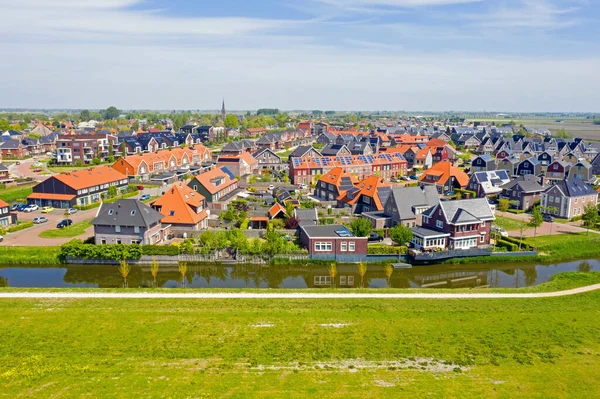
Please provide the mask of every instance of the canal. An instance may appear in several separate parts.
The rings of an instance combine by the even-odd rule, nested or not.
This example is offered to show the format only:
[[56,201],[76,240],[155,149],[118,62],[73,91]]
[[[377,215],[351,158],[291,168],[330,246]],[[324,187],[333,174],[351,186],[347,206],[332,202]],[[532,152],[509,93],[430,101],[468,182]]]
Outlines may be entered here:
[[[392,269],[379,265],[368,265],[366,274],[361,278],[357,265],[338,265],[333,282],[336,288],[358,288],[362,286],[372,288],[468,288],[501,287],[510,288],[534,286],[547,281],[555,274],[576,271],[583,272],[600,271],[600,260],[580,260],[547,265],[535,264],[512,264],[508,262],[501,264],[422,266],[405,269]],[[188,265],[184,279],[176,266],[160,266],[155,283],[149,266],[132,266],[126,282],[130,288],[160,287],[167,288],[187,287],[192,288],[282,288],[287,289],[314,288],[328,288],[332,286],[332,280],[327,266],[278,265],[274,266],[256,265]],[[55,288],[123,288],[123,279],[116,266],[68,265],[57,267],[24,266],[18,267],[0,265],[0,287]]]

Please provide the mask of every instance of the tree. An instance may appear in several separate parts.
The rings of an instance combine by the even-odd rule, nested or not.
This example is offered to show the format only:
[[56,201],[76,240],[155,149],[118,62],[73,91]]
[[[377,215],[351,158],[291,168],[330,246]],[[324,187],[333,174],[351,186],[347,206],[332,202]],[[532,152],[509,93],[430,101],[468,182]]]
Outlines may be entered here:
[[157,258],[153,257],[152,260],[150,267],[150,269],[153,279],[153,286],[155,287],[157,286],[156,279],[159,269],[159,264],[156,259]]
[[566,129],[562,128],[555,131],[557,132],[554,133],[554,137],[559,138],[571,138],[572,136],[571,134],[566,131]]
[[109,120],[114,120],[114,119],[118,118],[121,113],[121,111],[115,107],[111,106],[102,112],[104,119]]
[[0,119],[0,132],[3,132],[9,130],[10,126],[10,124],[4,119]]
[[132,130],[136,132],[138,131],[140,126],[138,121],[135,121],[132,125]]
[[157,124],[153,127],[156,129],[158,129],[162,131],[163,130],[165,130],[165,126],[161,124]]
[[224,122],[225,127],[229,129],[234,129],[239,127],[239,120],[237,116],[235,115],[227,115]]
[[109,199],[117,196],[117,190],[115,186],[109,186],[107,190],[107,196]]
[[90,120],[90,111],[86,109],[87,110],[82,110],[80,113],[79,119],[82,121],[86,121],[86,122]]
[[389,229],[388,233],[391,239],[399,245],[404,245],[412,240],[413,234],[411,229],[403,225],[399,224],[399,225]]
[[499,201],[497,209],[501,212],[503,213],[507,212],[510,206],[510,202],[508,199],[502,198]]
[[394,269],[392,265],[390,264],[386,264],[384,267],[384,271],[386,276],[386,280],[387,282],[388,288],[391,288],[391,277],[393,273]]
[[333,288],[335,285],[335,278],[337,274],[337,270],[336,263],[331,263],[328,268],[328,270],[331,280],[331,284]]
[[364,284],[364,276],[366,275],[367,269],[367,264],[364,262],[360,262],[358,265],[358,274],[359,274],[361,278],[360,287],[363,288]]
[[349,227],[351,232],[357,237],[366,237],[370,234],[373,229],[372,225],[367,219],[363,218],[356,218],[350,223]]
[[93,157],[92,163],[95,165],[99,165],[103,162],[99,159],[101,158],[96,157],[94,159]]
[[286,229],[293,230],[297,229],[299,226],[299,219],[295,217],[291,217],[287,219],[285,225]]
[[541,212],[540,207],[539,206],[533,208],[530,220],[527,224],[527,226],[535,228],[534,229],[534,238],[536,237],[537,233],[537,228],[541,226],[543,223],[543,216]]
[[123,259],[123,260],[120,261],[120,265],[118,269],[120,273],[124,280],[124,288],[128,287],[127,281],[127,277],[130,272],[130,267],[127,261]]
[[187,270],[187,265],[185,262],[181,262],[178,264],[178,268],[181,278],[181,283],[182,287],[185,287]]
[[599,219],[597,207],[593,203],[589,203],[584,207],[584,212],[582,216],[582,220],[584,221],[584,225],[587,229],[587,234],[589,234],[589,229],[595,227]]

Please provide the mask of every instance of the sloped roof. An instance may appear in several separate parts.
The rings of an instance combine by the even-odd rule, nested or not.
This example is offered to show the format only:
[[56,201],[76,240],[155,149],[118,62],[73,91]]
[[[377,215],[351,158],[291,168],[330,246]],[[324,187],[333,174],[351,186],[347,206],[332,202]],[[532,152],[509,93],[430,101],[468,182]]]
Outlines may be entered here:
[[199,213],[195,212],[200,207],[204,208],[205,197],[182,183],[178,183],[165,192],[166,193],[150,205],[154,208],[160,208],[160,212],[164,215],[163,223],[176,224],[181,224],[194,225],[205,219],[208,215],[204,209]]
[[68,172],[53,176],[53,177],[68,186],[76,190],[87,188],[94,186],[105,184],[127,179],[127,176],[108,166],[97,167],[73,172]]
[[448,222],[452,224],[471,224],[495,219],[494,213],[491,208],[486,198],[476,198],[478,199],[473,199],[450,201],[442,201],[435,207],[427,211],[424,215],[431,216],[439,208],[441,208]]
[[281,204],[277,202],[269,209],[268,213],[270,218],[273,219],[277,217],[280,213],[286,214],[286,210]]
[[[451,162],[446,160],[438,163],[434,165],[423,173],[419,180],[419,181],[433,183],[440,185],[444,185],[452,175],[459,184],[463,187],[467,186],[469,180],[469,176],[463,171],[457,167],[453,166]],[[439,180],[435,181],[430,178],[433,176],[440,176]]]
[[[356,184],[354,192],[350,195],[350,191],[348,191],[343,195],[339,199],[345,203],[351,205],[356,203],[361,196],[366,196],[373,199],[373,204],[377,210],[383,210],[383,204],[389,195],[389,191],[384,190],[380,192],[379,188],[388,188],[391,186],[385,180],[374,175],[372,175],[363,180],[357,184]],[[380,193],[384,195],[383,202],[380,197]]]
[[439,195],[436,188],[430,185],[422,187],[405,187],[393,188],[391,193],[390,200],[395,202],[395,206],[398,212],[400,220],[413,219],[416,217],[415,208],[426,207],[431,207],[435,205],[439,202]]
[[142,227],[148,227],[162,220],[164,215],[137,200],[133,199],[121,199],[110,204],[104,203],[100,209],[97,216],[92,222],[93,225],[125,226]]
[[[192,182],[196,181],[204,187],[209,193],[214,194],[231,185],[237,182],[237,179],[232,179],[229,174],[225,172],[224,168],[215,168],[204,173],[197,175]],[[218,186],[215,185],[215,181],[220,178],[223,179],[223,183]]]

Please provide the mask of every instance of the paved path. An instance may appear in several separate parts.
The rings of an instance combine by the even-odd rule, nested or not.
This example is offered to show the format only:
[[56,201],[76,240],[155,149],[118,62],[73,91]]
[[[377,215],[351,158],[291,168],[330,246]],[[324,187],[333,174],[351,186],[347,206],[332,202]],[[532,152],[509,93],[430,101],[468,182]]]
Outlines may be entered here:
[[458,293],[454,294],[426,293],[381,294],[373,293],[275,293],[242,293],[157,293],[149,292],[129,293],[77,292],[30,292],[0,293],[0,299],[476,299],[539,298],[562,297],[600,290],[600,284],[596,284],[564,291],[543,293]]
[[[544,222],[537,230],[537,234],[538,236],[575,233],[587,233],[587,229],[576,225],[583,223],[581,222],[560,223],[556,222],[552,223]],[[503,216],[510,219],[529,222],[530,218],[530,214],[517,214],[496,212],[496,215]],[[523,230],[523,237],[534,237],[534,229],[528,227]],[[508,230],[509,235],[518,238],[520,235],[520,230]],[[600,231],[590,230],[590,233],[600,234]]]

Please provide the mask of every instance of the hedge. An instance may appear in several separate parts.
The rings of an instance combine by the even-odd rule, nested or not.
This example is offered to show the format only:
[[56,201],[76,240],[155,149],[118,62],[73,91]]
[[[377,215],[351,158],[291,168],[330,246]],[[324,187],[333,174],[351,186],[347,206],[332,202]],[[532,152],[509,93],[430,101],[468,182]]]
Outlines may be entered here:
[[511,252],[517,252],[518,250],[518,245],[512,243],[507,241],[502,240],[498,240],[496,244],[496,247],[500,248],[504,248],[506,251]]
[[59,259],[64,262],[68,257],[73,258],[112,260],[118,260],[122,259],[133,260],[139,259],[142,255],[142,246],[135,244],[118,244],[102,245],[84,244],[79,240],[73,240],[60,247]]
[[31,221],[26,221],[28,222],[23,222],[13,226],[9,227],[7,230],[8,233],[11,233],[23,230],[34,226],[34,223]]
[[368,254],[371,255],[405,254],[407,253],[407,246],[397,246],[375,245],[369,245],[368,248]]
[[501,237],[500,240],[517,245],[518,248],[520,241],[521,243],[521,249],[524,250],[532,250],[533,248],[529,245],[516,238],[510,237]]
[[477,198],[477,195],[475,191],[463,189],[455,189],[454,191],[455,193],[459,193],[463,195],[463,198],[468,193],[471,199]]
[[511,209],[510,208],[507,212],[514,214],[522,214],[526,212],[525,210]]
[[165,245],[161,246],[153,245],[142,245],[142,254],[146,256],[179,256],[179,247],[174,245]]

